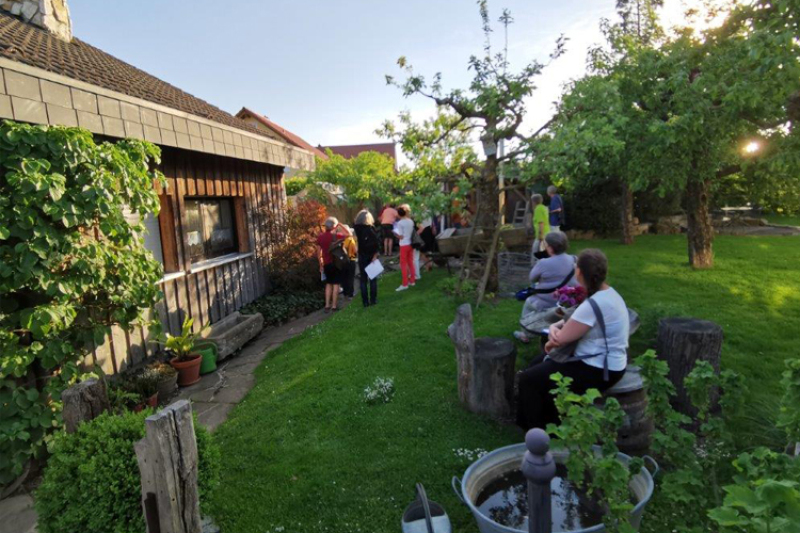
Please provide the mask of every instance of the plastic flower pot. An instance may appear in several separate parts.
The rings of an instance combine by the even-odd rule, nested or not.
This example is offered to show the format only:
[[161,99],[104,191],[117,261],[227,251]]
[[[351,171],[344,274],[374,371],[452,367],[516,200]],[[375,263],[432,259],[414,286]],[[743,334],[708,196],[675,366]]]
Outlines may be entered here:
[[202,358],[200,354],[195,353],[189,355],[185,361],[180,361],[178,357],[169,361],[170,365],[178,371],[178,385],[184,387],[192,385],[200,381],[200,366],[202,362]]

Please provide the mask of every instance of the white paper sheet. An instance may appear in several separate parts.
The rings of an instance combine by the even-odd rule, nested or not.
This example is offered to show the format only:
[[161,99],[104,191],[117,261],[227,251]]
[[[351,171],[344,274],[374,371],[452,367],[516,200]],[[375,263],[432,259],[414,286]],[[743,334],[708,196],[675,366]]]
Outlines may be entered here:
[[370,280],[374,279],[384,271],[384,268],[380,261],[376,259],[372,262],[365,268],[365,272]]

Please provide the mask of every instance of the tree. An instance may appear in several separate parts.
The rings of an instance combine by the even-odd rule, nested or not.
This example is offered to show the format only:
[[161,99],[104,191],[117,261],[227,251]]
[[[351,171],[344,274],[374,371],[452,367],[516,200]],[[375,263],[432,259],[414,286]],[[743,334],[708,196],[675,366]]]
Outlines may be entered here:
[[[596,142],[598,135],[623,141],[624,183],[634,190],[652,188],[663,195],[683,193],[688,222],[688,251],[690,265],[699,268],[713,267],[713,229],[710,218],[710,202],[714,186],[726,177],[740,173],[792,180],[800,174],[796,125],[800,112],[800,43],[798,30],[799,10],[796,0],[758,0],[748,5],[733,4],[727,7],[725,22],[718,27],[698,33],[687,27],[655,46],[645,46],[621,31],[608,31],[610,50],[593,52],[596,75],[602,79],[575,85],[582,88],[591,83],[606,84],[607,94],[614,94],[618,105],[604,106],[585,100],[574,106],[587,128],[578,139],[585,143]],[[755,151],[744,150],[753,143],[762,148]],[[625,127],[607,129],[609,123]]]
[[[546,65],[534,60],[517,72],[510,72],[506,53],[493,54],[490,38],[492,29],[486,0],[478,0],[478,6],[486,39],[482,57],[472,56],[469,60],[469,68],[475,73],[468,89],[443,90],[440,72],[435,74],[430,82],[415,72],[404,56],[397,63],[405,73],[405,80],[399,82],[387,75],[387,83],[399,88],[406,97],[418,95],[432,100],[441,112],[436,119],[395,134],[402,140],[407,134],[423,140],[431,149],[447,153],[452,132],[477,134],[483,144],[484,156],[483,161],[466,161],[461,171],[473,184],[481,209],[474,223],[483,228],[494,228],[500,223],[498,171],[502,163],[517,158],[525,153],[524,148],[513,149],[504,154],[499,153],[498,146],[501,142],[526,141],[539,134],[544,128],[527,137],[519,132],[526,113],[526,100],[536,90],[535,81]],[[497,285],[496,257],[491,257],[487,266],[491,273],[487,290],[494,291]],[[563,54],[565,41],[562,36],[558,39],[551,60]],[[514,21],[506,10],[499,21],[507,28]],[[447,159],[446,155],[429,158],[436,164]]]
[[31,126],[5,121],[0,126],[0,312],[0,486],[18,476],[31,456],[41,451],[46,438],[60,426],[60,392],[82,375],[79,365],[95,343],[102,343],[114,323],[126,328],[140,322],[144,311],[152,308],[161,296],[157,284],[163,274],[161,266],[143,244],[144,225],[126,219],[126,211],[140,216],[158,212],[159,203],[154,184],[164,178],[150,166],[159,162],[160,150],[152,144],[133,140],[96,144],[90,132],[76,128]]
[[385,203],[395,198],[404,185],[404,176],[397,172],[395,160],[388,155],[372,151],[362,152],[351,158],[346,158],[327,149],[328,160],[317,159],[317,167],[304,178],[312,196],[321,200],[327,199],[327,193],[323,187],[325,183],[341,187],[347,204],[352,207],[370,206],[377,211]]
[[623,244],[632,244],[634,240],[633,216],[635,183],[630,177],[628,153],[642,140],[640,130],[643,125],[638,114],[624,92],[625,86],[622,82],[629,62],[643,49],[655,47],[663,37],[656,10],[663,5],[663,0],[618,0],[617,5],[620,22],[614,25],[605,20],[600,24],[611,46],[607,49],[598,48],[591,51],[589,64],[590,74],[570,84],[560,100],[546,141],[533,148],[535,156],[534,173],[549,173],[569,187],[578,188],[603,184],[619,189],[621,196],[620,209]]

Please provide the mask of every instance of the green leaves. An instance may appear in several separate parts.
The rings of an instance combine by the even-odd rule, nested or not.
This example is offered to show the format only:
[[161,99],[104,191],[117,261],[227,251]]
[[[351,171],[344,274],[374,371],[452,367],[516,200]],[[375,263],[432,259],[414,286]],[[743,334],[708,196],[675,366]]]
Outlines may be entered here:
[[[0,280],[0,396],[13,400],[0,406],[0,486],[19,474],[25,462],[42,448],[48,433],[59,426],[60,391],[81,374],[78,365],[114,322],[126,327],[136,322],[143,310],[153,306],[159,295],[156,283],[161,276],[161,267],[143,247],[141,239],[142,224],[130,225],[123,214],[126,208],[141,215],[157,211],[159,203],[153,185],[163,177],[150,166],[158,161],[159,151],[154,145],[134,140],[96,144],[90,132],[76,128],[30,126],[6,121],[0,127]],[[54,373],[43,390],[18,388],[12,379],[31,378],[33,366]]]

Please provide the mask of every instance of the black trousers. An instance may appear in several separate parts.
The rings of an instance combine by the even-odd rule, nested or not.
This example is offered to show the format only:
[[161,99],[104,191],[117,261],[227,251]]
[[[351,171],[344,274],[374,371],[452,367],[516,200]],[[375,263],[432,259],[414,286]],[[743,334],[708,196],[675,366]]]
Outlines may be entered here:
[[342,284],[343,294],[347,297],[353,297],[355,289],[354,282],[356,267],[355,261],[351,260],[346,267],[342,270]]
[[[377,278],[370,280],[365,271],[366,267],[372,262],[372,256],[366,256],[358,255],[358,263],[360,275],[360,289],[363,306],[375,305],[377,302],[377,291],[378,285]],[[369,294],[367,289],[369,285]]]
[[517,407],[517,424],[525,431],[534,428],[546,429],[547,424],[551,423],[558,424],[560,420],[551,391],[555,388],[555,384],[550,378],[551,374],[558,373],[573,379],[571,390],[577,394],[584,394],[588,389],[595,388],[602,392],[616,384],[622,377],[626,371],[609,371],[609,381],[603,381],[603,369],[591,366],[581,361],[566,363],[558,363],[551,360],[545,360],[543,355],[533,360],[528,368],[519,373]]

